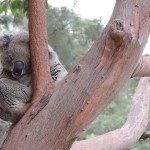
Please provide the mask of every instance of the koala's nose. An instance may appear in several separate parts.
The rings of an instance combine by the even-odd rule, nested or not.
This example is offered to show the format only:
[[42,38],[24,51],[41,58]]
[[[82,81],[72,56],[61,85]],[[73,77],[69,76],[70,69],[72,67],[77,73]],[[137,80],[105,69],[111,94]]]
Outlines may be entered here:
[[24,67],[24,63],[21,61],[15,61],[14,65],[13,66],[12,74],[14,78],[19,78],[22,74]]

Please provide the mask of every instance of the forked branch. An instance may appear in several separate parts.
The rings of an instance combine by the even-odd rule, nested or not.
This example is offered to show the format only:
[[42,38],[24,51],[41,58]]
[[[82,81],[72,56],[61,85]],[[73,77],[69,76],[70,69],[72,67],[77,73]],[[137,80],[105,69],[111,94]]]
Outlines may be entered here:
[[133,98],[132,97],[132,102],[130,110],[127,121],[126,122],[121,128],[110,132],[103,135],[98,136],[94,138],[82,141],[75,142],[72,146],[71,150],[98,150],[102,149],[117,150],[125,150],[130,148],[133,144],[139,140],[143,133],[146,129],[148,122],[148,115],[150,103],[150,78],[143,78],[139,83]]
[[150,56],[142,56],[142,57],[135,70],[132,76],[133,77],[146,77],[150,76]]

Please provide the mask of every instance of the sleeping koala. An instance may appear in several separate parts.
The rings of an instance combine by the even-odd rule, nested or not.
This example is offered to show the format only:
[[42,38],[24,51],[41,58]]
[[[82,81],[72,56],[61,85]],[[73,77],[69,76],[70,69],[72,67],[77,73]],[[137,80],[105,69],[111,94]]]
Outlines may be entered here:
[[[31,61],[30,57],[29,40],[29,36],[28,32],[19,32],[19,33],[12,35],[8,35],[0,36],[0,56],[2,68],[2,72],[0,76],[0,118],[6,121],[8,121],[13,122],[13,123],[18,121],[26,111],[30,104],[32,95],[32,91],[31,70]],[[50,61],[50,68],[52,77],[54,81],[59,80],[60,80],[66,76],[67,72],[59,60],[57,55],[55,51],[49,46],[48,45],[48,49]]]

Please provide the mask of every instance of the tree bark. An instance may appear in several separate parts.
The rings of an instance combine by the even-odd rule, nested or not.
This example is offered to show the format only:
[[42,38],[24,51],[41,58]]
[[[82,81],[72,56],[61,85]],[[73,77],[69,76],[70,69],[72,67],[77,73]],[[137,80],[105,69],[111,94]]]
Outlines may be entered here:
[[47,29],[46,15],[45,10],[45,1],[41,0],[28,0],[29,23],[29,38],[31,51],[32,65],[32,72],[33,80],[32,78],[33,91],[32,104],[29,111],[30,118],[28,119],[33,119],[39,112],[48,102],[53,92],[53,87],[54,89],[53,81],[50,72],[49,60],[48,49]]
[[150,76],[150,56],[143,56],[140,61],[135,70],[132,76],[133,77],[143,77]]
[[121,128],[110,132],[103,135],[97,136],[97,137],[86,140],[75,142],[72,146],[71,150],[101,150],[99,149],[106,150],[125,150],[130,149],[133,144],[138,141],[146,129],[148,122],[148,115],[150,103],[150,78],[144,78],[140,81],[133,98],[132,97],[132,102],[130,110],[127,121],[126,122]]
[[[21,150],[35,149],[42,150],[40,149],[49,150],[66,150],[70,148],[72,139],[84,130],[99,113],[103,111],[106,106],[114,99],[127,81],[132,76],[135,69],[140,60],[141,55],[148,38],[150,30],[150,10],[149,12],[150,4],[150,0],[117,0],[111,19],[105,29],[86,55],[66,77],[55,88],[53,95],[49,97],[50,101],[38,115],[32,120],[28,122],[31,109],[28,110],[28,111],[18,124],[12,130],[2,148],[4,150],[8,149],[17,150]],[[33,63],[37,63],[37,58],[32,55]],[[42,76],[35,71],[33,78],[37,75]],[[38,0],[37,3],[41,2],[43,0]],[[35,9],[31,10],[35,12]]]

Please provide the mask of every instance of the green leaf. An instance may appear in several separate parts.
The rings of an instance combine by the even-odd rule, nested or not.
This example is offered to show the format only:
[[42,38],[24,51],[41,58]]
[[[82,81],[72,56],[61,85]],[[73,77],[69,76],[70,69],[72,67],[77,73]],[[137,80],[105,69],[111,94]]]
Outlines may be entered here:
[[0,13],[4,12],[6,14],[8,7],[7,3],[3,2],[0,2]]
[[[14,14],[17,12],[20,12],[22,16],[23,15],[26,15],[28,10],[28,1],[26,0],[4,0],[0,2],[0,13],[4,12],[7,16],[7,12],[9,11],[9,7],[10,9],[13,15]],[[46,8],[48,8],[48,0],[45,0]]]

